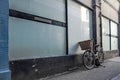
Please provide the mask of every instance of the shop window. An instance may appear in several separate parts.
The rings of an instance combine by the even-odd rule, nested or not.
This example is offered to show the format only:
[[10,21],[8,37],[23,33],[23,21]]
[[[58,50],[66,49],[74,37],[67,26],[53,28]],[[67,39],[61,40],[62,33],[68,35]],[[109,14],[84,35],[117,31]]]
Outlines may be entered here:
[[103,49],[104,51],[117,50],[118,48],[118,35],[117,28],[117,24],[113,22],[106,18],[102,17],[102,39]]
[[9,20],[9,59],[12,60],[27,59],[34,58],[47,57],[62,56],[66,54],[66,33],[65,8],[65,0],[50,0],[52,1],[46,0],[9,0],[10,15]]
[[118,37],[117,24],[111,21],[110,20],[111,26],[111,50],[118,50]]
[[69,54],[75,54],[73,53],[80,54],[82,50],[80,48],[78,44],[78,42],[92,39],[93,38],[92,35],[93,37],[92,31],[93,33],[92,29],[93,25],[92,27],[92,11],[84,6],[81,5],[77,3],[73,0],[69,0],[68,3],[68,30],[69,38],[68,36],[69,40]]

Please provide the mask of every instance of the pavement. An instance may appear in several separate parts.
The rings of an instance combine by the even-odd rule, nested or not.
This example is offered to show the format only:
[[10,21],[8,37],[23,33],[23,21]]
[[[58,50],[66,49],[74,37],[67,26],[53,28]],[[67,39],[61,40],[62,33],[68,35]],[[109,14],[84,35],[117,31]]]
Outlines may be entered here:
[[120,74],[118,74],[118,75],[111,79],[112,80],[120,80]]
[[63,73],[52,76],[50,76],[39,80],[120,80],[120,57],[117,57],[107,60],[101,65],[104,65],[97,68],[95,68],[91,70],[82,70],[81,68],[71,71],[70,71]]

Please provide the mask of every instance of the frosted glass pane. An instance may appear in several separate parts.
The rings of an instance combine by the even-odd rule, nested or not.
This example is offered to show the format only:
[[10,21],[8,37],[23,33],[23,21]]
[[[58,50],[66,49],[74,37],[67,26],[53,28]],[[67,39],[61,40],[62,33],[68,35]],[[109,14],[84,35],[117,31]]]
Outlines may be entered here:
[[110,34],[109,29],[110,31],[109,26],[109,20],[103,17],[102,18],[102,33],[103,35]]
[[65,33],[66,29],[63,27],[57,26],[41,23],[36,22],[32,21],[10,17],[9,22],[9,56],[10,60],[22,59],[33,58],[45,57],[54,56],[60,56],[65,55],[66,51],[66,42],[65,38],[66,40]]
[[113,37],[111,37],[111,50],[118,50],[118,39]]
[[105,51],[110,51],[110,37],[108,36],[102,36],[103,49]]
[[111,34],[117,36],[118,35],[117,30],[117,24],[111,21]]
[[78,55],[81,51],[79,47],[78,42],[91,39],[92,38],[91,34],[92,36],[92,11],[88,10],[88,9],[78,4],[71,0],[68,0],[68,25],[69,41],[69,54],[71,54],[78,53]]
[[53,19],[60,21],[65,22],[65,0],[9,0],[9,5],[10,9],[18,10],[24,12],[37,15],[40,16],[41,16]]
[[80,14],[82,14],[78,16],[81,16],[80,31],[82,35],[79,37],[81,37],[81,41],[92,39],[92,11],[91,11],[86,8],[82,6],[80,8]]

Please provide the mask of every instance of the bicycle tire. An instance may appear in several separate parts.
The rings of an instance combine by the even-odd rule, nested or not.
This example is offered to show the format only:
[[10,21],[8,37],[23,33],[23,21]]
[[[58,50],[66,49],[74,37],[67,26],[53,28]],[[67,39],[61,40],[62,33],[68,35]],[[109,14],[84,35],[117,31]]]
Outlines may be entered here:
[[[82,59],[84,67],[89,70],[94,68],[95,64],[95,57],[93,52],[89,50],[86,50],[83,54]],[[88,63],[89,61],[90,63]],[[87,60],[87,61],[86,62],[86,60]],[[90,62],[90,61],[91,61],[92,62]]]
[[103,51],[99,51],[98,54],[99,62],[102,63],[104,62],[104,52]]

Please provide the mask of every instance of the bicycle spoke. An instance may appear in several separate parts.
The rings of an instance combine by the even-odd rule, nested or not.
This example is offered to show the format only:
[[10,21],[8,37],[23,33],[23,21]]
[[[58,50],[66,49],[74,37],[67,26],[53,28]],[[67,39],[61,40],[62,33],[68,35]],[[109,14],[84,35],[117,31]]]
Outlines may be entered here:
[[94,66],[94,54],[90,51],[86,51],[83,56],[83,62],[84,66],[88,69],[92,69]]

